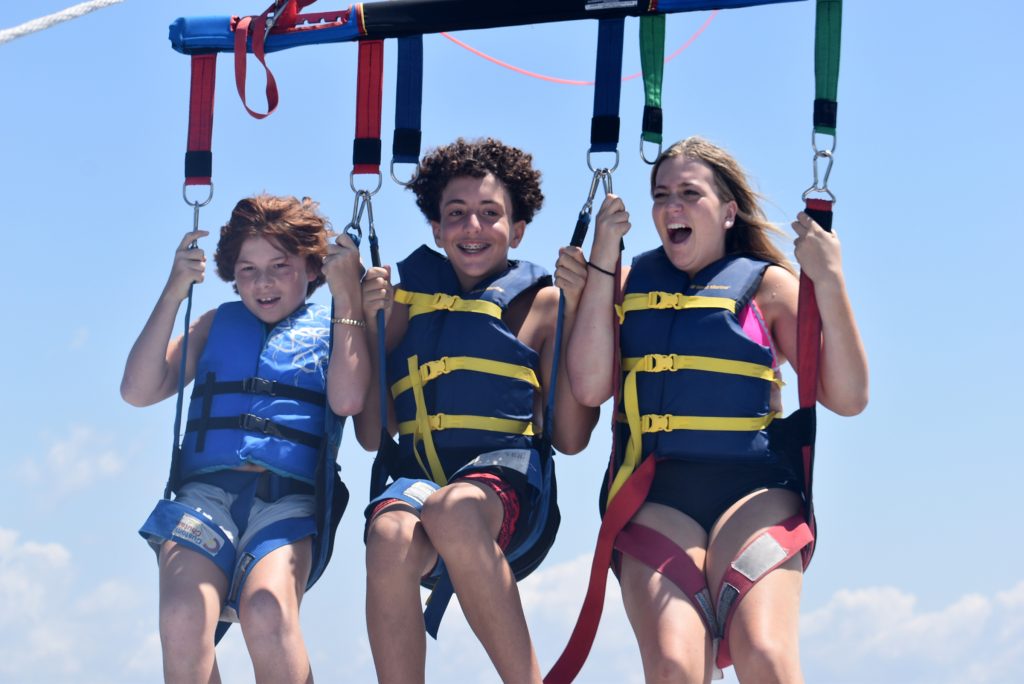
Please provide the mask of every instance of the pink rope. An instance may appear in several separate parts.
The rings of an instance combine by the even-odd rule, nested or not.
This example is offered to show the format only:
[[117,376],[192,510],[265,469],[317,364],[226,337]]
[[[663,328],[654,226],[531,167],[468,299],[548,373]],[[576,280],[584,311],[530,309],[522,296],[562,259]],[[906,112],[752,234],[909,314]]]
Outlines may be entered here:
[[[500,60],[481,51],[445,32],[439,34],[472,53],[497,65],[523,75],[541,80],[564,85],[587,86],[594,85],[594,81],[586,81],[566,79],[541,74],[524,69]],[[666,64],[672,60],[693,44],[696,40],[708,27],[719,11],[714,9],[700,28],[696,30],[685,43],[663,60]],[[638,72],[621,78],[624,82],[640,77],[642,73]]]

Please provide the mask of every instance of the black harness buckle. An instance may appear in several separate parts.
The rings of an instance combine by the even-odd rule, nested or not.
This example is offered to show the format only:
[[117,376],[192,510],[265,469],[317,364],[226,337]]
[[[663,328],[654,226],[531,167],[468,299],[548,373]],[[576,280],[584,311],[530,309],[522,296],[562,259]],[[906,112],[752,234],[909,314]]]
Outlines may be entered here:
[[244,392],[254,394],[265,394],[271,396],[275,396],[274,388],[276,383],[259,377],[252,377],[242,380],[242,388]]
[[247,431],[254,432],[277,437],[282,437],[281,432],[276,424],[272,421],[253,414],[241,414],[239,417],[239,424],[240,428]]

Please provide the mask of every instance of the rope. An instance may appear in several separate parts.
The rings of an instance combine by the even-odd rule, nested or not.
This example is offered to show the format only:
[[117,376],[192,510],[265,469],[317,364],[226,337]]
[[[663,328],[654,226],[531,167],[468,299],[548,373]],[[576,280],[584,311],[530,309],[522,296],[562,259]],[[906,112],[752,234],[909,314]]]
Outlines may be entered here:
[[[475,48],[445,32],[439,34],[472,53],[497,65],[523,75],[557,84],[581,86],[593,86],[595,81],[586,81],[566,79],[535,73],[500,60]],[[719,10],[712,10],[704,24],[697,29],[685,43],[663,60],[666,64],[682,53],[686,49],[707,29]],[[623,81],[632,80],[641,76],[640,72],[622,77]]]
[[62,22],[78,18],[98,9],[123,2],[123,0],[91,0],[73,6],[61,11],[41,17],[7,29],[0,30],[0,45],[28,34],[44,30]]

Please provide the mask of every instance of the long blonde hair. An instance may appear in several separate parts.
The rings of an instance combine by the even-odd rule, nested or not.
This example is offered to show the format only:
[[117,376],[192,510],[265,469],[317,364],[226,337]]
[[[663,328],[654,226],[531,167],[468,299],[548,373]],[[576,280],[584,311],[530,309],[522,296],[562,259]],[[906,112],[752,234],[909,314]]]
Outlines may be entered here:
[[722,148],[698,136],[692,136],[674,144],[660,154],[652,167],[651,178],[651,191],[655,187],[658,170],[666,159],[682,156],[705,164],[712,170],[717,197],[723,202],[735,201],[738,209],[734,225],[726,233],[725,254],[745,253],[778,265],[792,272],[793,268],[783,253],[774,243],[771,235],[782,236],[782,231],[768,220],[760,204],[762,196],[751,188],[747,175],[735,158]]

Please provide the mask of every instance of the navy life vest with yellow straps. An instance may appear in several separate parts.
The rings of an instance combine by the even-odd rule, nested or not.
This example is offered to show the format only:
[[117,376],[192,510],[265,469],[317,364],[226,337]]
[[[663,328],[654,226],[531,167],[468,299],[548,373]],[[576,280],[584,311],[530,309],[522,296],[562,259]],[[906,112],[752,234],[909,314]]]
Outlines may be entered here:
[[390,470],[393,477],[428,478],[444,486],[453,473],[481,453],[503,449],[533,449],[534,392],[539,391],[539,354],[521,343],[501,318],[511,301],[526,290],[550,284],[550,278],[540,267],[524,261],[512,262],[507,271],[480,283],[472,292],[462,293],[456,274],[447,259],[424,245],[398,264],[401,284],[395,295],[396,301],[409,305],[408,330],[399,344],[387,357],[388,376],[399,426],[399,452]]
[[[305,304],[271,329],[249,311],[241,301],[222,304],[217,311],[197,369],[182,446],[179,477],[183,481],[194,475],[251,464],[262,466],[275,473],[313,484],[325,435],[326,377],[329,355],[329,308],[318,304]],[[331,440],[336,449],[339,440]]]
[[673,266],[661,247],[636,257],[624,290],[620,332],[623,382],[619,412],[618,463],[627,465],[625,476],[635,468],[641,457],[653,454],[664,459],[757,461],[770,457],[767,428],[775,417],[770,408],[771,387],[776,380],[770,349],[750,339],[742,329],[739,316],[757,292],[768,262],[741,256],[727,256],[705,267],[692,278]]

